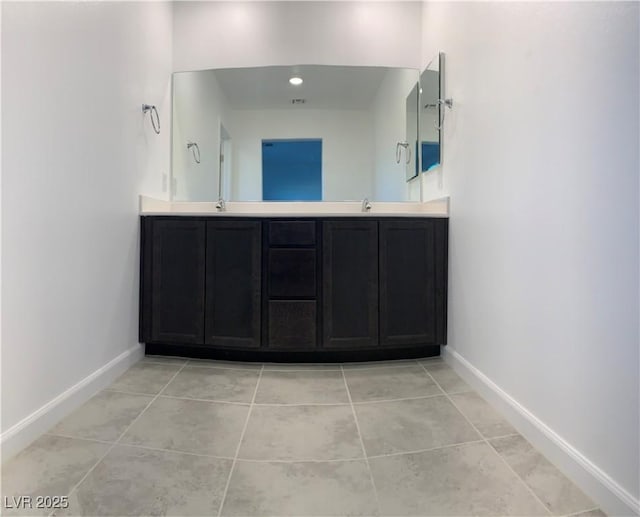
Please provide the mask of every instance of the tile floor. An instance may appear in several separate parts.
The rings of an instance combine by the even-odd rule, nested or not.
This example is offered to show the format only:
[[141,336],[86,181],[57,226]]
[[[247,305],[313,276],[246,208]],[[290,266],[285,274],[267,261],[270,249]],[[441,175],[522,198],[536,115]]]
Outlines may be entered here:
[[154,357],[147,357],[124,373],[111,387],[97,395],[6,464],[2,469],[3,495],[11,502],[14,495],[69,496],[69,508],[54,510],[17,510],[3,498],[5,515],[188,515],[213,516],[456,515],[542,516],[547,515],[603,516],[592,501],[545,459],[451,369],[441,359],[335,365],[263,365]]

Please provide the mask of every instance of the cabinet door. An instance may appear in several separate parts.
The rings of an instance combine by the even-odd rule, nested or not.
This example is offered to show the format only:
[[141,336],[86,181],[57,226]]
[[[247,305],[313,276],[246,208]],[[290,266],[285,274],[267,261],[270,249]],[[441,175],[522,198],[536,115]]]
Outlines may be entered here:
[[151,316],[152,340],[156,342],[167,343],[202,344],[204,339],[204,286],[205,264],[205,223],[201,220],[173,220],[158,219],[153,221],[151,238],[152,246]]
[[261,255],[262,227],[260,221],[243,221],[207,221],[206,281],[205,343],[212,346],[237,348],[256,348],[260,346],[261,294]]
[[411,221],[380,221],[380,341],[382,346],[394,346],[436,344],[435,250],[433,222],[429,220]]
[[324,221],[323,226],[323,277],[322,286],[323,312],[323,336],[322,340],[324,348],[345,349],[378,346],[378,221]]

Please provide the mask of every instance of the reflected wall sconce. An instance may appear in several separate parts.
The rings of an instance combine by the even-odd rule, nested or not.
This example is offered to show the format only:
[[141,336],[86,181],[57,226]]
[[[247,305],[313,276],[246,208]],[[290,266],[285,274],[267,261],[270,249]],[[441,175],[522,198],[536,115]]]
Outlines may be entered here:
[[452,98],[447,99],[437,99],[437,105],[440,106],[439,115],[439,120],[437,125],[435,126],[438,131],[441,131],[443,127],[445,116],[446,111],[442,108],[446,107],[452,110],[453,102]]

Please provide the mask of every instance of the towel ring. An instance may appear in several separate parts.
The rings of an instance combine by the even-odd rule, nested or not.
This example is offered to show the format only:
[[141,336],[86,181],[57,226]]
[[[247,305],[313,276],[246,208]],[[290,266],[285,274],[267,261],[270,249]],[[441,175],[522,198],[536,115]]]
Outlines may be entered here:
[[[142,104],[142,112],[145,113],[150,112],[150,117],[152,126],[156,134],[160,134],[160,121],[158,112],[156,106],[154,105]],[[155,114],[155,121],[154,118],[154,112]]]
[[200,164],[201,162],[199,147],[197,143],[191,142],[189,141],[187,144],[187,149],[191,149],[194,159],[197,164]]
[[404,141],[405,142],[397,142],[396,149],[396,163],[400,163],[401,156],[402,152],[401,153],[401,148],[404,148],[406,152],[407,157],[406,160],[406,164],[409,164],[411,161],[411,148],[408,142]]

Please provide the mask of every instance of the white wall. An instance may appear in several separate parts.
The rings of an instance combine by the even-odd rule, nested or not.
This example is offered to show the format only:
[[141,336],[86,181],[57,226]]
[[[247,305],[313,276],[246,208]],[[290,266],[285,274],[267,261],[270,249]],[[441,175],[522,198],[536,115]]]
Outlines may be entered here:
[[407,199],[406,168],[404,150],[399,165],[396,161],[396,143],[407,139],[407,117],[406,98],[418,80],[418,74],[416,70],[390,70],[384,78],[376,95],[372,108],[375,147],[374,174],[374,194],[373,199],[377,201],[395,201]]
[[322,162],[323,200],[331,201],[351,199],[355,200],[373,196],[373,142],[371,114],[369,110],[350,110],[281,109],[277,110],[231,110],[233,157],[233,181],[232,200],[262,200],[262,139],[313,138],[322,138]]
[[[212,201],[219,197],[218,187],[220,138],[220,122],[229,130],[229,118],[226,99],[212,70],[205,72],[188,72],[174,75],[173,92],[174,99],[173,108],[173,171],[174,185],[173,200]],[[200,152],[200,163],[196,164],[192,151],[187,146],[187,141],[197,142]]]
[[447,94],[455,103],[445,122],[443,177],[427,175],[427,199],[451,194],[450,245],[449,346],[474,366],[604,472],[637,501],[639,494],[639,338],[638,329],[639,157],[639,3],[430,3],[423,7],[423,64],[438,51],[446,52]]
[[[2,432],[12,429],[32,413],[127,350],[137,349],[139,233],[137,197],[140,192],[167,196],[162,187],[162,174],[169,171],[169,85],[171,66],[171,6],[166,3],[3,3],[2,8],[2,214]],[[162,135],[156,135],[141,111],[142,103],[156,104],[160,107]]]
[[225,2],[175,2],[174,7],[174,71],[181,71],[214,68],[301,64],[309,64],[389,66],[420,68],[421,2],[399,2],[395,1],[369,2],[354,1],[324,2],[313,1],[285,2],[262,1],[254,2],[229,1]]

